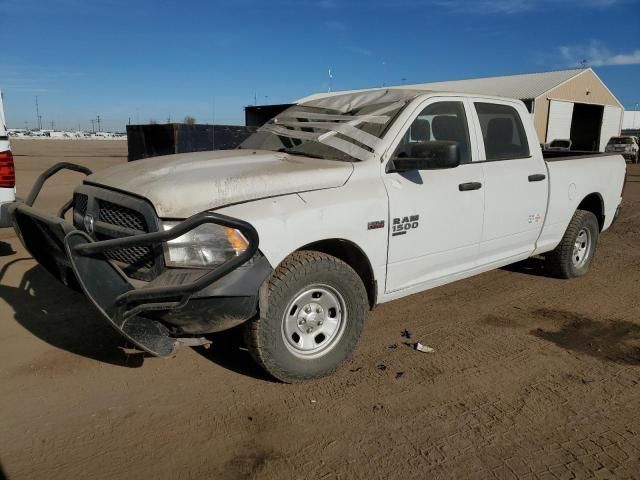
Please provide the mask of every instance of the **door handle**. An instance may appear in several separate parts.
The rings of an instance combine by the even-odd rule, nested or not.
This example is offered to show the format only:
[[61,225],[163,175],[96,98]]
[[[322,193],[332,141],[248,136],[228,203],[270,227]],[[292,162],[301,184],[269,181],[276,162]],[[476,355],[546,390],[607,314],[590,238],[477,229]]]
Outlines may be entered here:
[[477,190],[481,188],[482,188],[482,183],[478,182],[465,182],[467,183],[463,183],[459,184],[459,191],[466,191]]
[[528,180],[529,182],[533,182],[542,181],[546,179],[546,175],[544,174],[533,174],[528,176]]

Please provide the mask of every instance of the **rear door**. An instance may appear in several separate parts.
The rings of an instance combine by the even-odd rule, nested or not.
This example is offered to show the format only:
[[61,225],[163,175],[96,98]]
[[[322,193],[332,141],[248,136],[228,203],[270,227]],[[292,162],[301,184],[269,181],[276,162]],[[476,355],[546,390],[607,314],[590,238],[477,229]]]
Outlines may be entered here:
[[389,200],[390,223],[386,293],[422,285],[473,268],[476,264],[482,229],[484,199],[482,186],[483,182],[483,166],[472,161],[478,157],[474,147],[477,142],[469,127],[468,113],[465,100],[459,97],[428,99],[417,108],[416,112],[392,147],[390,158],[406,156],[416,144],[438,140],[458,142],[461,163],[458,167],[435,170],[412,171],[400,173],[383,171],[383,177]]
[[484,225],[479,251],[479,265],[504,264],[528,257],[533,251],[544,221],[547,203],[549,181],[546,166],[534,132],[531,123],[524,124],[521,119],[526,117],[526,111],[522,105],[506,101],[474,99],[474,119],[483,137],[480,143],[485,184],[484,193]]
[[546,141],[551,142],[558,139],[569,139],[571,130],[574,103],[554,100],[551,99],[549,107]]
[[600,140],[600,151],[604,152],[607,144],[611,138],[620,134],[622,117],[622,111],[620,108],[612,106],[604,106]]

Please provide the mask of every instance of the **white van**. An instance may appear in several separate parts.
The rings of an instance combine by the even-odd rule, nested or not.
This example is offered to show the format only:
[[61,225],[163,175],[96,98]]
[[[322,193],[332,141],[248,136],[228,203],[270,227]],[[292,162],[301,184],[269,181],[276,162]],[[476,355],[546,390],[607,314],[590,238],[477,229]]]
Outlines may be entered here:
[[15,201],[15,173],[13,157],[10,148],[9,140],[3,106],[3,98],[1,90],[0,92],[0,227],[9,227],[11,224],[7,209],[8,205]]

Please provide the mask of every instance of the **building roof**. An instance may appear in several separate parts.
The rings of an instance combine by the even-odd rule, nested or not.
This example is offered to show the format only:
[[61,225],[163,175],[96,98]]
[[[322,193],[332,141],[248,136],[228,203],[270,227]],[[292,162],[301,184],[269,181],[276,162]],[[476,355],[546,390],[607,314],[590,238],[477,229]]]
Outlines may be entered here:
[[[403,88],[415,90],[442,91],[487,95],[519,99],[523,100],[536,98],[542,95],[563,83],[591,69],[573,69],[567,70],[482,78],[406,85],[386,88]],[[305,102],[330,95],[349,93],[344,91],[327,94],[315,94],[299,99],[297,103]]]

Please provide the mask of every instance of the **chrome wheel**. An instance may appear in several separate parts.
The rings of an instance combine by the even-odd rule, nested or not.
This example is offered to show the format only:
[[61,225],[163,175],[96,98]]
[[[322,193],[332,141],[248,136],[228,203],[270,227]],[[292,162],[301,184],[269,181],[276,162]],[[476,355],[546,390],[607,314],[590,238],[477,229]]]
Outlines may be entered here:
[[592,240],[590,231],[585,228],[579,229],[579,231],[575,241],[572,256],[572,263],[574,267],[579,269],[585,265],[589,257]]
[[286,345],[290,352],[299,357],[304,358],[318,357],[326,354],[338,343],[345,330],[347,315],[344,299],[338,291],[328,285],[311,285],[298,293],[288,305],[284,312],[282,326],[282,334]]

